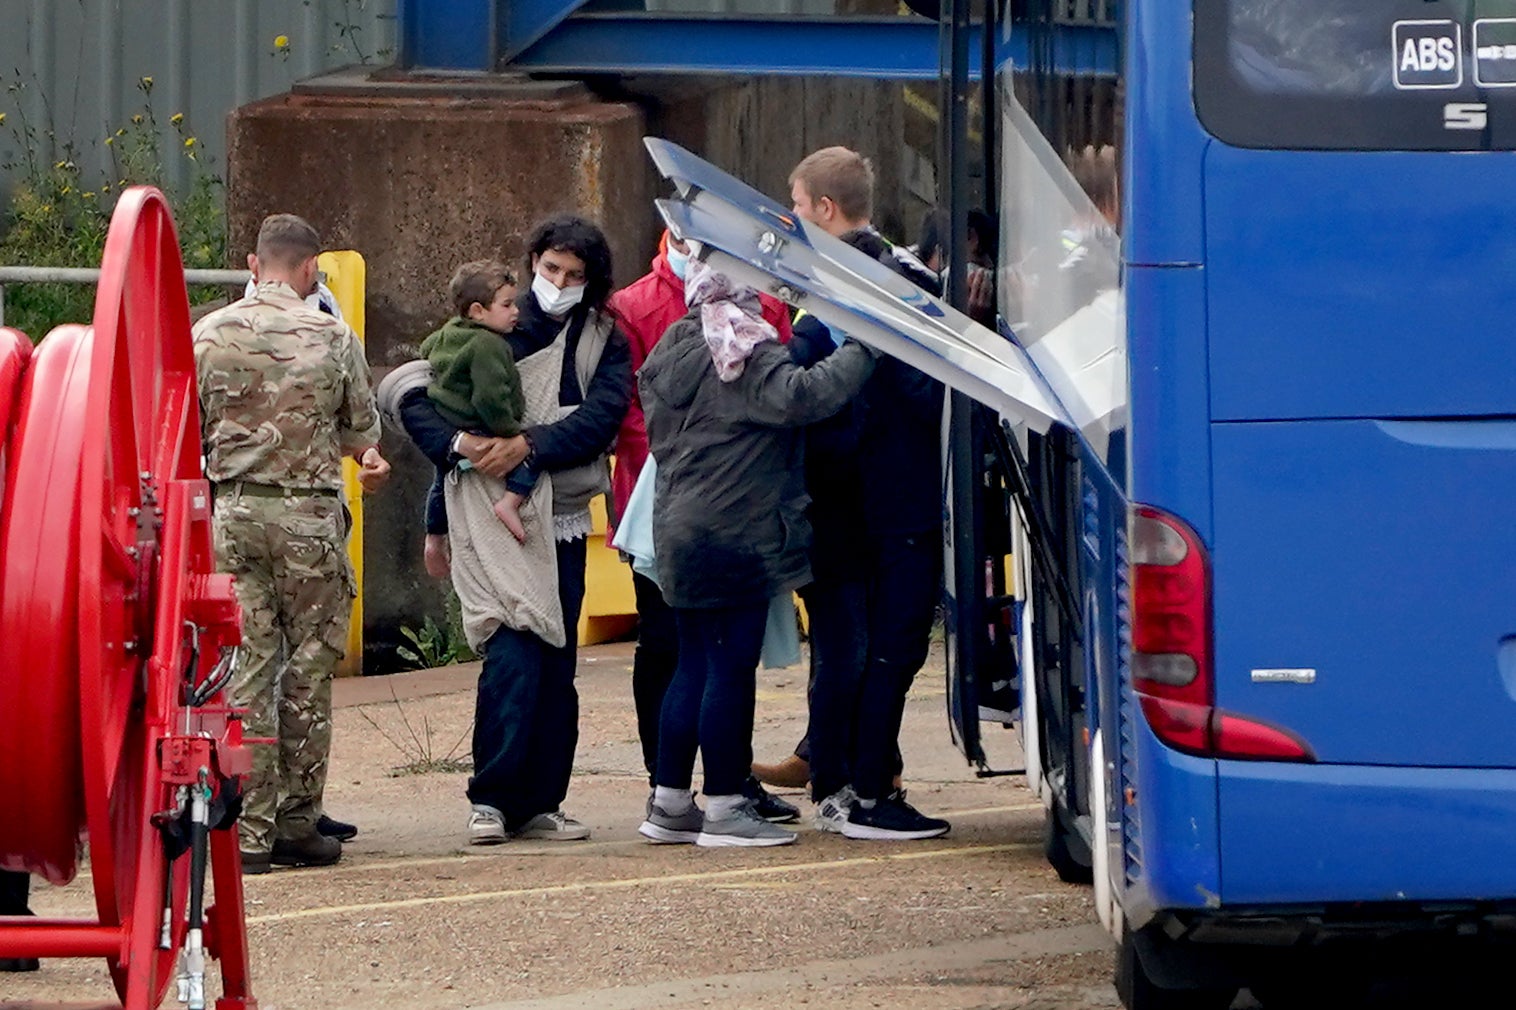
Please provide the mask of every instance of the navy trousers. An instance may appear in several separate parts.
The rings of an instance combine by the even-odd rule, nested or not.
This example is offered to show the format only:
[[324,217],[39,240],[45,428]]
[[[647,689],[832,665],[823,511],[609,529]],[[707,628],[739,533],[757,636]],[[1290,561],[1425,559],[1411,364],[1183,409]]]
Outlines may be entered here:
[[466,793],[472,803],[493,806],[502,812],[507,830],[514,830],[538,815],[559,809],[567,792],[578,736],[578,698],[575,683],[577,627],[585,589],[586,538],[556,543],[560,598],[568,637],[566,645],[556,649],[530,633],[502,627],[488,640],[478,684],[472,750],[475,769]]
[[740,795],[750,775],[757,667],[759,662],[769,606],[764,602],[740,606],[708,609],[675,609],[679,641],[678,666],[662,705],[656,785],[689,790],[697,748],[703,759],[705,795]]

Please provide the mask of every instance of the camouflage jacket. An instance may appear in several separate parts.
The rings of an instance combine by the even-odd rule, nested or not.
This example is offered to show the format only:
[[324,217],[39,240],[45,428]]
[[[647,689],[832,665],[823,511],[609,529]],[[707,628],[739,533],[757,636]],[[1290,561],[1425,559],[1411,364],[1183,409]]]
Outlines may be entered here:
[[254,294],[201,318],[193,331],[207,477],[214,482],[237,480],[281,487],[342,490],[341,457],[378,443],[380,428],[369,371],[360,342],[347,324],[306,305],[286,283],[265,281]]

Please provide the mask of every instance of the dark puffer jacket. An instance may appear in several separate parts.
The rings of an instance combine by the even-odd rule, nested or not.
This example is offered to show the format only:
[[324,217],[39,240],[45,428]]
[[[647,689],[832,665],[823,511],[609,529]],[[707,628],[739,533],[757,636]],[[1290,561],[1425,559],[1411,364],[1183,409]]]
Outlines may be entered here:
[[873,370],[873,352],[851,341],[813,368],[799,367],[778,341],[758,345],[740,377],[729,383],[719,381],[696,312],[673,324],[639,371],[639,389],[646,416],[651,453],[658,463],[653,531],[659,578],[665,600],[675,608],[702,609],[759,603],[810,581],[802,427],[832,415],[857,393]]

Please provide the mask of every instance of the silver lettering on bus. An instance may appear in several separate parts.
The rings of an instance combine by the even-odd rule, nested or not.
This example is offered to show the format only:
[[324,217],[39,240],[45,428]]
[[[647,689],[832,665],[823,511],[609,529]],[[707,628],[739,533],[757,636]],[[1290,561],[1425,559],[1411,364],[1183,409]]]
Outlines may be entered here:
[[1314,669],[1298,669],[1273,668],[1269,669],[1252,669],[1251,678],[1254,683],[1279,683],[1310,684],[1315,682],[1318,672]]
[[1482,130],[1486,128],[1488,120],[1487,103],[1450,103],[1444,106],[1444,125],[1447,130]]

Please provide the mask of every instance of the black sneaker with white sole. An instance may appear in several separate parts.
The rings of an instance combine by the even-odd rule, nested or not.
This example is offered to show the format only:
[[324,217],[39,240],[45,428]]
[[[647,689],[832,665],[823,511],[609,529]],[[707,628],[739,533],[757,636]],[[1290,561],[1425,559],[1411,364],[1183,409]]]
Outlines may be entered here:
[[743,786],[743,795],[754,802],[758,815],[771,823],[793,823],[801,817],[799,808],[783,799],[768,792],[755,777],[749,776]]
[[923,815],[906,802],[904,790],[899,790],[875,802],[872,807],[865,807],[861,801],[854,802],[842,827],[842,834],[848,838],[864,840],[914,840],[934,838],[947,834],[951,826],[948,821]]

